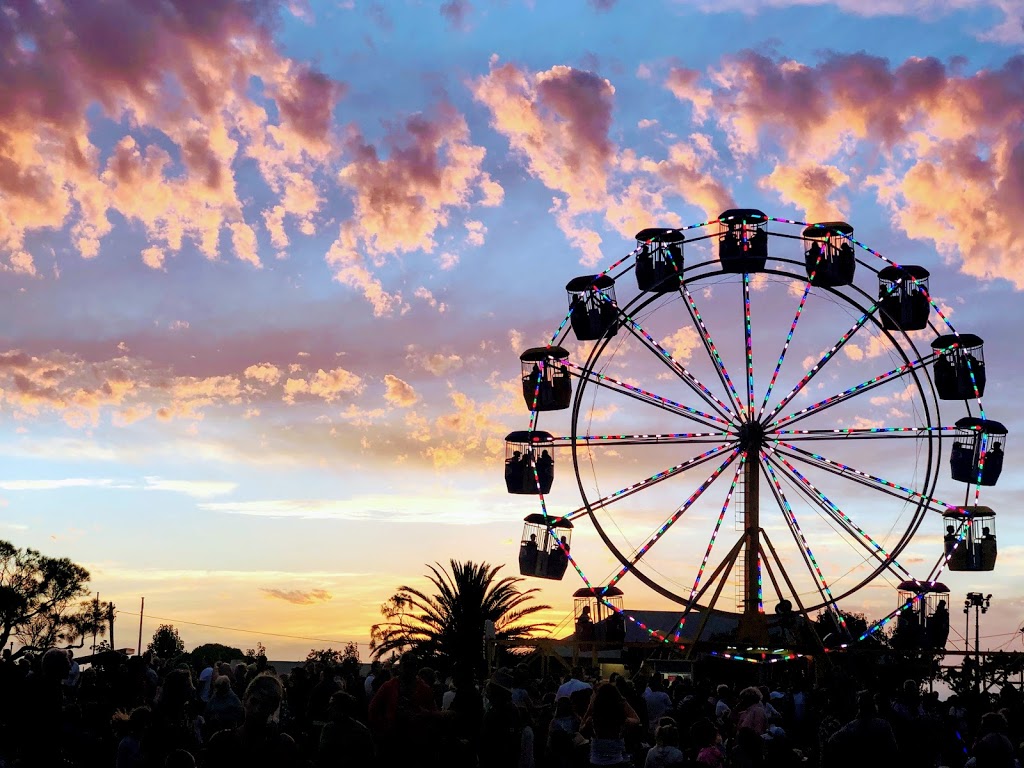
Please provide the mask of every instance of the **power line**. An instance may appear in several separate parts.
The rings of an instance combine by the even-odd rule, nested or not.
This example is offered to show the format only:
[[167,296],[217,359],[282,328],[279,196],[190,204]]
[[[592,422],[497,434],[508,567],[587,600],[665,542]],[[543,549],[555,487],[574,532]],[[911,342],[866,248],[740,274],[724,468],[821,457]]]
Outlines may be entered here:
[[[334,639],[328,639],[299,636],[255,630],[222,626],[165,617],[156,616],[151,614],[145,614],[145,618],[203,627],[250,634],[291,639],[340,644],[346,644],[354,641],[346,641]],[[140,614],[117,609],[117,614],[123,614],[129,616],[139,616]],[[367,643],[353,643],[357,645],[370,645]]]

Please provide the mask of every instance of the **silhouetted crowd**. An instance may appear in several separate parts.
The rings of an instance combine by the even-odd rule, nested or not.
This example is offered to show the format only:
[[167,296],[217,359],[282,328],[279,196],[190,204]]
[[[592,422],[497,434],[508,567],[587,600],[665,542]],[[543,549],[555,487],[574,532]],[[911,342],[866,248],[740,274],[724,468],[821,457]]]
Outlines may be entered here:
[[814,687],[801,684],[740,687],[640,671],[631,677],[614,674],[607,680],[594,679],[578,668],[559,677],[537,677],[526,664],[500,668],[481,681],[471,667],[458,664],[443,677],[410,652],[394,665],[373,664],[365,678],[354,661],[339,664],[309,661],[281,675],[260,656],[249,664],[210,659],[190,664],[114,654],[82,671],[67,651],[55,649],[13,661],[7,651],[0,665],[0,768],[361,768],[368,766],[471,768],[572,768],[590,766],[753,768],[896,766],[903,768],[1014,768],[1024,744],[1024,701],[1019,690],[1007,684],[997,696],[983,695],[967,703],[954,696],[944,701],[911,679],[893,692],[855,691],[852,686]]

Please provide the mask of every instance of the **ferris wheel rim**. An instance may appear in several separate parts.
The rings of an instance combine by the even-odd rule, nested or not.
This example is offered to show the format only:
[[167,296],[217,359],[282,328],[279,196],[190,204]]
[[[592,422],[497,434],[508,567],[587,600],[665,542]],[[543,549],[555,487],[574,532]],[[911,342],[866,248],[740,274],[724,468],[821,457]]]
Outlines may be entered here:
[[[917,500],[904,499],[905,504],[913,507],[913,516],[895,544],[887,548],[886,556],[862,579],[827,600],[807,605],[799,613],[810,614],[846,599],[868,586],[893,566],[896,559],[909,545],[927,516],[937,483],[942,460],[942,434],[933,432],[934,420],[941,423],[939,400],[931,374],[924,365],[925,371],[911,370],[910,375],[925,411],[927,452],[924,477]],[[635,561],[625,555],[605,530],[591,504],[582,479],[578,446],[590,443],[581,443],[577,428],[584,395],[590,377],[612,337],[608,334],[592,346],[573,399],[571,441],[573,468],[580,494],[589,517],[603,543],[621,565],[649,588],[679,605],[706,610],[707,606],[697,604],[645,574],[640,566],[642,558]],[[859,299],[841,291],[840,287],[852,290],[871,303],[878,300],[855,284],[843,286],[814,286],[868,316],[873,329],[883,333],[905,364],[912,362],[903,344],[907,344],[917,359],[921,359],[916,343],[906,330],[886,329],[879,318],[860,303]],[[679,288],[717,277],[742,278],[741,274],[724,270],[717,259],[711,258],[684,267]],[[642,311],[665,295],[643,292],[619,308],[617,327],[621,328],[625,317]],[[802,282],[809,282],[806,275],[765,266],[759,273]],[[803,266],[802,262],[773,256],[771,264]],[[716,607],[714,612],[739,617],[743,612],[726,610]],[[865,264],[876,275],[880,270]],[[921,383],[922,374],[927,386]]]

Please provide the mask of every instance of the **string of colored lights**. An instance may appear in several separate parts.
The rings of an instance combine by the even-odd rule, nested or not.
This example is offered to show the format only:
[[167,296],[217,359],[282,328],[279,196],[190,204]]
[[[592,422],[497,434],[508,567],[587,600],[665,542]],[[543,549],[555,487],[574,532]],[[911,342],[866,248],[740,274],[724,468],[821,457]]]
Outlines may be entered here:
[[762,560],[760,551],[759,549],[757,557],[757,576],[758,598],[758,613],[764,614],[763,595],[762,566]]
[[747,412],[749,420],[753,421],[754,397],[754,377],[752,341],[750,286],[750,273],[745,272],[743,277],[744,299],[745,337],[747,380]]
[[[979,501],[985,462],[987,451],[988,441],[984,435],[980,439],[980,450],[975,487],[975,506]],[[978,404],[981,419],[985,420],[985,412],[970,356],[964,356],[963,360],[967,368],[976,400]],[[926,288],[922,286],[919,290],[926,298],[931,306],[959,340],[960,335],[938,305],[929,294]]]
[[[972,361],[972,356],[964,356],[963,361],[966,365],[974,393],[980,412],[980,418],[984,420],[986,417]],[[960,334],[942,311],[939,306],[926,289],[922,287],[921,291],[928,301],[931,306],[959,341]],[[944,353],[952,350],[961,345],[957,343],[948,348],[944,348],[938,351]]]
[[761,654],[759,658],[711,650],[708,655],[727,659],[758,664],[768,664],[792,660],[804,657],[804,654],[791,652],[782,654],[777,653],[767,654]]
[[[728,432],[699,432],[697,433],[645,434],[624,435],[577,435],[574,440],[587,443],[603,441],[607,442],[616,441],[630,441],[634,443],[649,443],[654,444],[680,442],[684,440],[715,437],[719,438],[736,436]],[[570,441],[574,438],[570,435],[553,437],[555,441]]]
[[791,443],[776,439],[772,444],[784,447],[799,454],[810,457],[823,464],[829,465],[844,472],[848,472],[873,483],[903,492],[914,498],[918,498],[948,509],[958,509],[955,505],[948,504],[930,495],[924,495],[910,488],[888,480],[873,475],[840,462],[829,459],[823,456],[799,447]]
[[[741,451],[737,448],[728,456],[696,490],[671,516],[655,533],[648,542],[641,547],[630,559],[633,566],[640,561],[650,549],[674,524],[721,474]],[[621,569],[615,574],[609,582],[609,586],[615,585],[629,571],[629,566],[623,565]]]
[[760,422],[778,377],[785,358],[791,343],[798,323],[800,319],[808,297],[822,255],[820,252],[813,269],[805,285],[803,293],[780,354],[769,385],[766,392],[757,417]]
[[914,580],[912,574],[893,557],[876,541],[859,526],[821,491],[780,453],[772,451],[773,455],[777,457],[790,473],[794,475],[801,483],[823,503],[851,527],[883,556],[889,560],[907,579]]
[[691,293],[684,284],[681,289],[687,302],[691,315],[701,330],[701,336],[705,347],[716,366],[720,376],[726,384],[739,412],[743,412],[743,406],[734,384],[716,347],[713,339],[702,318]]
[[765,452],[761,449],[760,456],[778,495],[783,507],[802,543],[805,551],[821,584],[828,601],[836,615],[842,628],[848,632],[844,618],[838,607],[819,565],[812,552],[804,534],[796,518],[795,513],[783,491],[779,480],[770,461],[769,461]]
[[715,456],[734,446],[734,443],[723,443],[701,454],[637,482],[584,506],[580,507],[566,515],[566,519],[573,520],[591,510],[601,509],[618,500],[636,492],[645,486],[659,482]]
[[[877,386],[881,383],[891,378],[897,378],[926,365],[934,359],[935,355],[931,354],[910,362],[877,376],[860,383],[841,392],[776,420],[770,424],[768,428],[776,428],[786,423],[802,419],[806,417]],[[775,413],[782,409],[778,408]],[[774,414],[768,418],[772,418]]]
[[823,367],[867,321],[880,305],[880,300],[869,308],[857,321],[825,354],[811,369],[807,371],[800,381],[789,394],[784,397],[768,416],[768,420],[774,419],[782,410],[817,374]]
[[[590,371],[588,376],[596,379],[600,382],[609,382],[614,385],[621,387],[635,393],[655,400],[663,404],[709,420],[728,426],[732,423],[716,415],[710,414],[653,393],[596,371]],[[585,367],[566,360],[565,364],[569,367],[582,372],[586,371]]]
[[895,432],[925,432],[948,431],[958,429],[954,426],[910,426],[906,427],[875,427],[853,428],[811,429],[775,430],[772,434],[783,435],[817,435],[880,434]]
[[704,395],[706,400],[710,399],[712,405],[717,405],[722,409],[721,413],[728,419],[732,418],[732,409],[720,400],[690,372],[676,361],[670,353],[666,350],[630,316],[623,313],[626,322],[660,353],[669,364],[672,369],[700,393]]

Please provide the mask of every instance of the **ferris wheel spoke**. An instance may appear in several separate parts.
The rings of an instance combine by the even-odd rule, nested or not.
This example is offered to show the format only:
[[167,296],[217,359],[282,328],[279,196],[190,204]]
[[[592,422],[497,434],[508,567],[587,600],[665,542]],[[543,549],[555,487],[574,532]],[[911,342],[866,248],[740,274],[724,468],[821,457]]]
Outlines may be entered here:
[[911,574],[873,538],[861,528],[828,497],[782,456],[772,456],[766,453],[768,461],[781,470],[788,471],[798,482],[793,484],[806,498],[825,512],[827,516],[834,520],[856,543],[867,551],[870,555],[888,568],[894,567],[903,578],[912,578]]
[[827,364],[850,339],[874,314],[880,308],[880,302],[876,302],[858,319],[822,357],[815,365],[808,370],[797,384],[780,402],[767,417],[767,421],[771,422],[785,407],[788,403],[802,391],[807,385]]
[[693,504],[714,482],[721,474],[736,458],[741,453],[737,448],[711,473],[697,489],[652,536],[643,546],[636,550],[630,558],[630,566],[625,565],[609,580],[609,586],[613,586],[626,575],[631,567],[636,565]]
[[848,389],[776,420],[771,426],[776,427],[786,424],[792,424],[814,414],[819,413],[833,406],[851,399],[904,376],[911,374],[915,371],[925,367],[937,358],[933,353],[867,380]]
[[575,375],[582,380],[618,393],[707,426],[712,427],[719,425],[728,426],[730,422],[720,417],[680,403],[603,374],[587,370],[583,367],[571,362],[566,361],[567,366],[577,372]]
[[957,427],[945,426],[909,426],[911,427],[844,428],[809,430],[777,430],[768,434],[794,442],[822,440],[837,441],[848,439],[923,439],[928,438],[937,433],[947,431],[953,431]]
[[704,348],[713,364],[721,382],[730,394],[737,409],[737,414],[741,413],[744,409],[736,388],[715,345],[712,337],[700,313],[692,294],[684,283],[681,288],[686,302],[687,310],[693,322],[700,330],[699,334]]
[[594,447],[633,445],[700,444],[721,443],[723,439],[735,438],[735,434],[721,431],[717,432],[662,434],[609,435],[578,435],[574,438],[570,436],[553,438],[555,447],[572,444],[573,440],[579,443]]
[[750,273],[745,272],[743,276],[744,322],[746,361],[747,403],[747,418],[753,421],[754,399],[754,379],[751,320],[750,279]]
[[748,459],[747,452],[743,450],[738,464],[715,526],[689,596],[689,601],[693,602],[698,592],[699,587],[726,514],[738,484],[740,476]]
[[631,317],[624,315],[624,324],[631,333],[643,343],[645,347],[655,354],[657,358],[678,376],[719,415],[728,420],[732,418],[732,409],[714,395],[711,391],[683,366],[675,360],[670,353],[635,321]]
[[951,505],[937,499],[933,496],[927,496],[900,484],[868,473],[843,463],[829,459],[821,455],[808,451],[790,443],[779,441],[778,445],[786,451],[774,449],[777,455],[786,455],[808,465],[820,468],[836,476],[844,478],[868,487],[874,488],[904,501],[916,499],[923,501],[927,509],[940,512],[956,508]]
[[570,521],[589,513],[605,508],[644,489],[661,482],[686,470],[711,460],[729,450],[739,452],[735,441],[721,444],[692,458],[668,468],[606,496],[577,508],[565,516]]
[[845,621],[822,571],[800,526],[792,507],[784,493],[778,478],[765,452],[761,451],[761,462],[771,481],[772,491],[781,510],[796,544],[811,574],[812,578],[817,577],[818,588],[824,602],[832,607],[843,629],[847,631]]
[[775,368],[758,413],[758,421],[762,417],[766,408],[779,375],[780,371],[793,339],[798,324],[801,317],[812,286],[810,279],[807,279],[801,299],[799,303]]

